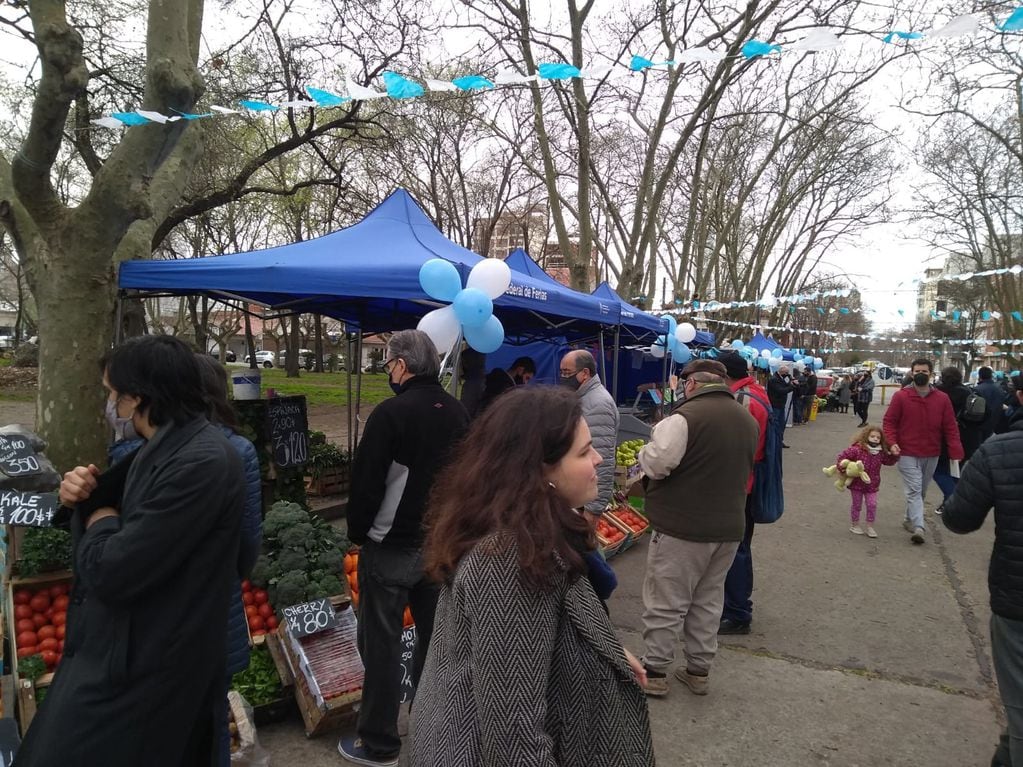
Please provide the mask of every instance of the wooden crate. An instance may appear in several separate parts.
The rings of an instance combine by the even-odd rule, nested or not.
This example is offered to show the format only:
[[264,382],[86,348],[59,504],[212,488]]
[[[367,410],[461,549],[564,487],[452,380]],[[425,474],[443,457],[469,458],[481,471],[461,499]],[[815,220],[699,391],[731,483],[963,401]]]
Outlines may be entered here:
[[316,476],[307,475],[305,479],[307,495],[313,496],[342,495],[347,494],[349,489],[351,476],[351,468],[350,464],[328,468]]
[[617,520],[605,513],[601,518],[607,523],[611,525],[623,533],[624,537],[613,544],[598,533],[596,537],[600,546],[601,551],[607,560],[626,550],[632,545],[632,535],[630,530],[618,520]]
[[[5,585],[4,612],[4,626],[13,627],[17,624],[14,618],[15,611],[14,598],[14,591],[23,588],[35,589],[39,587],[70,583],[72,576],[71,571],[53,572],[31,577],[14,577]],[[16,632],[11,631],[9,644],[11,653],[10,663],[11,673],[16,687],[21,695],[22,686],[18,673],[18,662],[16,640]],[[36,680],[35,687],[41,687],[47,686],[53,678],[53,673],[46,673]]]
[[[646,517],[631,505],[625,504],[605,511],[605,517],[609,517],[630,531],[635,539],[637,538],[650,530],[650,524]],[[616,512],[624,507],[641,519],[642,523],[640,529],[635,529],[630,526],[619,517]]]

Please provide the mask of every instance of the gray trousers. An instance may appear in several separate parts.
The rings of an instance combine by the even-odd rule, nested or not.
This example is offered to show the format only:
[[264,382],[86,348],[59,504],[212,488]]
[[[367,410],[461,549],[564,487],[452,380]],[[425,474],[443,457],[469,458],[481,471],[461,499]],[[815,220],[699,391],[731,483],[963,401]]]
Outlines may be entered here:
[[675,659],[675,648],[681,632],[684,638],[687,669],[701,673],[708,673],[717,651],[717,635],[724,603],[724,582],[740,542],[691,542],[654,532],[649,546],[647,567],[643,588],[644,612],[643,616],[645,652],[643,662],[650,670],[662,672],[672,665]]
[[[993,614],[990,622],[993,658],[1001,699],[1006,713],[1007,725],[1007,736],[1003,735],[999,754],[1003,762],[1015,765],[1023,765],[1023,621],[1017,621]],[[1006,760],[1004,750],[1006,740],[1012,760]]]
[[938,457],[916,457],[901,455],[896,465],[902,478],[906,500],[906,519],[910,520],[913,526],[926,529],[924,518],[924,507],[923,503],[927,487],[932,478],[938,461]]

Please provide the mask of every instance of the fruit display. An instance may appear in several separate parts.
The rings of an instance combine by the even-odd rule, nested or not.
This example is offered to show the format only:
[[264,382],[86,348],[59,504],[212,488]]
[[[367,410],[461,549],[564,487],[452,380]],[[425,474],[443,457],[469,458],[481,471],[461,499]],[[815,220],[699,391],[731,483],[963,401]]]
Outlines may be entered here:
[[616,464],[620,466],[629,467],[636,465],[637,461],[636,457],[640,449],[646,444],[644,440],[640,439],[635,439],[624,442],[617,446],[616,451]]
[[643,533],[648,529],[649,523],[647,519],[638,513],[628,505],[620,505],[611,509],[606,513],[613,516],[616,520],[624,525],[628,528],[636,535]]
[[599,518],[596,524],[596,532],[598,537],[598,541],[604,546],[617,544],[625,538],[626,534],[620,529],[612,523],[604,518]]
[[[357,609],[359,602],[358,569],[358,563],[359,553],[358,549],[353,549],[344,556],[344,570],[352,595],[351,600],[353,608]],[[414,625],[410,607],[406,605],[403,616],[403,628],[407,628]]]
[[61,660],[63,649],[70,584],[65,582],[50,585],[18,587],[13,590],[13,614],[9,617],[12,623],[11,633],[14,638],[14,646],[18,660],[38,656],[47,671],[53,671]]
[[242,582],[242,600],[248,622],[249,633],[252,638],[261,637],[277,628],[278,622],[274,609],[270,602],[268,590],[255,588],[249,579]]

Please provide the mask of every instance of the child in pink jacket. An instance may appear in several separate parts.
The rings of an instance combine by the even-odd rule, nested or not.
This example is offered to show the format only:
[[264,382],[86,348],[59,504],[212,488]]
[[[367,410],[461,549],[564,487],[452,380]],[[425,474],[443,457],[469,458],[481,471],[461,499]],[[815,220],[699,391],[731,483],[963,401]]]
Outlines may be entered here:
[[871,538],[876,538],[877,534],[873,526],[876,517],[877,495],[880,485],[882,465],[893,465],[898,461],[898,457],[890,452],[881,428],[868,425],[858,432],[852,444],[837,456],[836,464],[840,464],[843,459],[847,459],[851,462],[862,461],[867,475],[870,480],[869,485],[858,478],[854,479],[849,488],[852,498],[850,511],[851,521],[850,533],[861,535],[865,532],[859,525],[861,508],[865,500],[867,525],[866,535]]

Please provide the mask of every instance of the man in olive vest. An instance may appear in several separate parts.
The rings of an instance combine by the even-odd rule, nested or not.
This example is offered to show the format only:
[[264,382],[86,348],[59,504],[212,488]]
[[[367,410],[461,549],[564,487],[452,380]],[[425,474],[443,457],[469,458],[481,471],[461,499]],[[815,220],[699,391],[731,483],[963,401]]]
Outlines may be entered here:
[[654,427],[650,442],[639,452],[638,461],[646,477],[645,508],[653,529],[643,589],[645,654],[643,660],[648,675],[647,695],[663,696],[668,693],[667,670],[674,664],[676,637],[684,634],[686,664],[676,669],[674,676],[696,695],[708,693],[710,667],[717,650],[717,635],[723,607],[725,579],[745,530],[746,481],[752,471],[759,433],[757,422],[735,398],[725,380],[727,372],[722,362],[697,359],[685,366],[681,377],[686,399],[672,414]]

